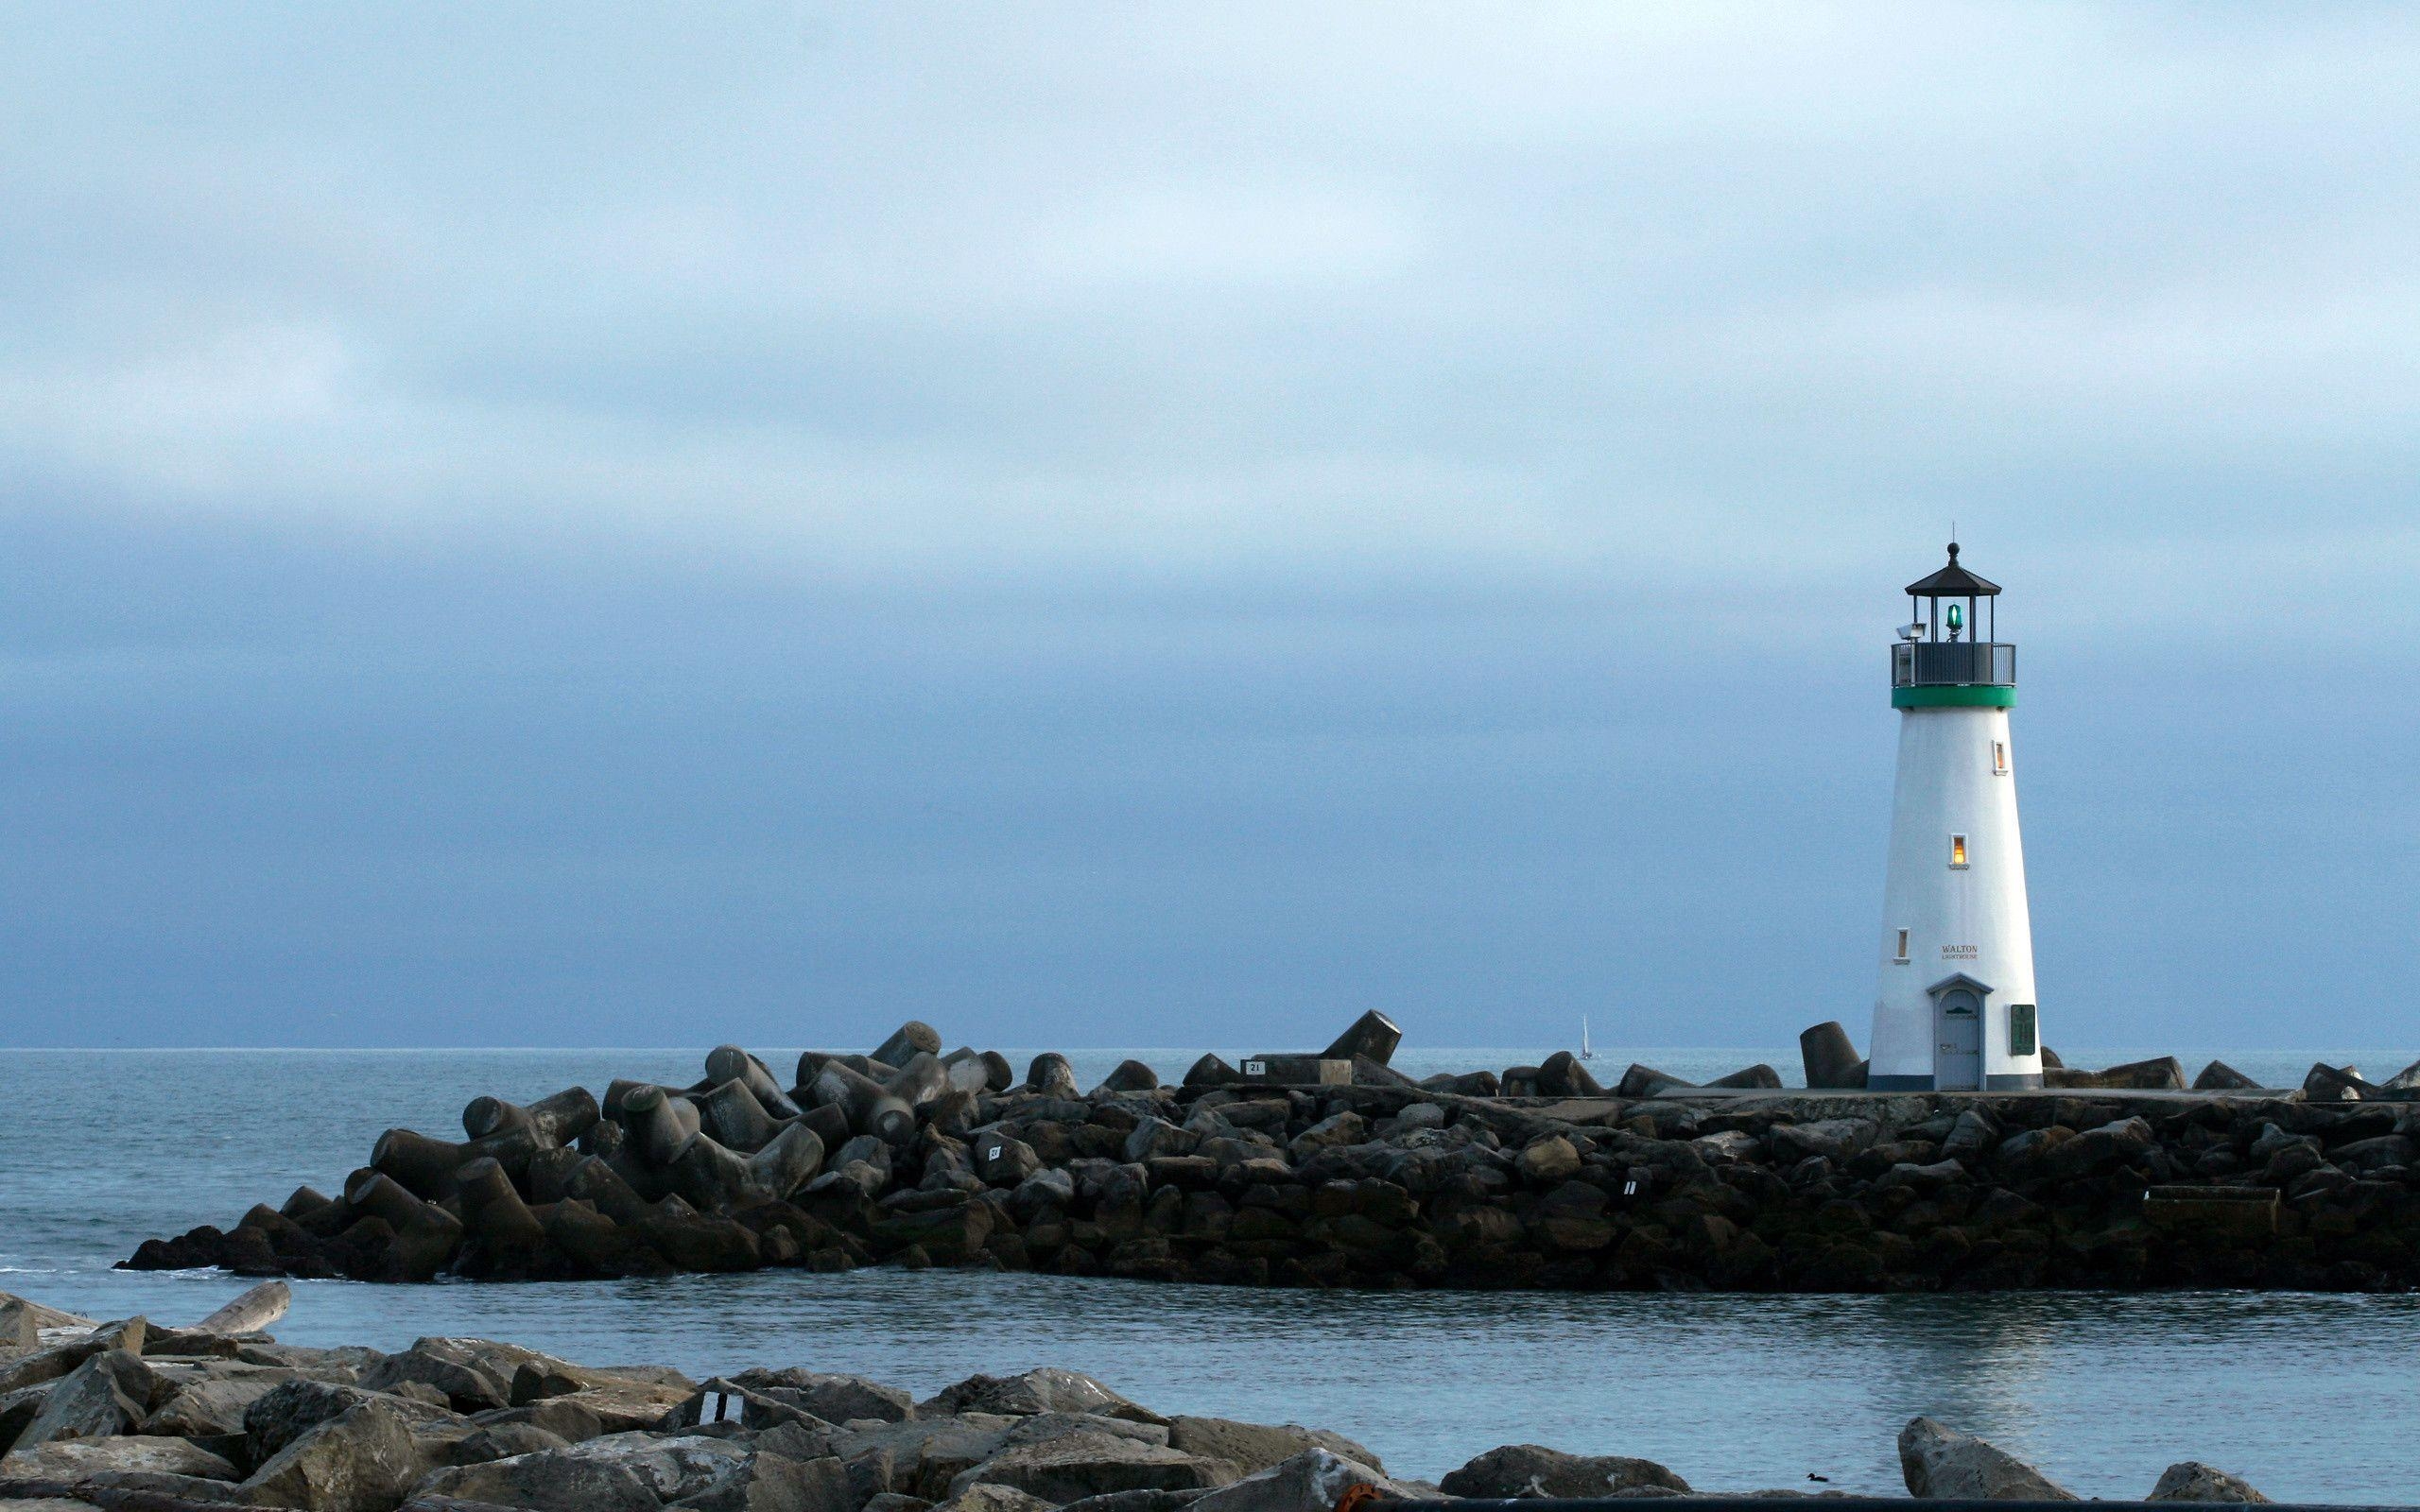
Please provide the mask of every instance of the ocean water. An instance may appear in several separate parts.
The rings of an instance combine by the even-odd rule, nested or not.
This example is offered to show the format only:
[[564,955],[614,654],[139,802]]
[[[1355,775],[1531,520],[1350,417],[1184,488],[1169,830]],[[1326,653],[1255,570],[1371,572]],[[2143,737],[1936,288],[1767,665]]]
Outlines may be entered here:
[[[758,1364],[859,1372],[927,1392],[969,1373],[1058,1365],[1089,1371],[1154,1408],[1329,1427],[1367,1444],[1399,1472],[1433,1478],[1486,1449],[1512,1441],[1657,1459],[1705,1489],[1813,1486],[1896,1494],[1895,1434],[1922,1413],[1995,1439],[2084,1496],[2140,1497],[2172,1460],[2196,1457],[2239,1473],[2276,1499],[2420,1503],[2420,1468],[2402,1444],[2420,1326],[2420,1297],[2248,1293],[2080,1294],[1914,1297],[1270,1292],[977,1273],[866,1271],[828,1277],[789,1271],[626,1282],[385,1287],[304,1281],[278,1335],[299,1343],[398,1346],[437,1332],[498,1336],[595,1363],[661,1361],[698,1374]],[[216,1273],[125,1273],[109,1268],[144,1238],[234,1218],[306,1181],[332,1192],[389,1125],[454,1133],[462,1103],[484,1091],[525,1100],[577,1082],[598,1090],[616,1074],[692,1081],[699,1051],[0,1051],[0,1288],[91,1314],[191,1321],[244,1286]],[[1698,1080],[1761,1058],[1789,1073],[1794,1053],[1663,1049],[1599,1053],[1612,1074],[1634,1057]],[[1536,1060],[1539,1050],[1407,1051],[1398,1063],[1412,1073]],[[2218,1053],[2246,1073],[2292,1085],[2316,1056]],[[2388,1054],[2327,1053],[2380,1074],[2403,1063]],[[1071,1055],[1088,1079],[1131,1052]],[[1139,1052],[1170,1074],[1190,1056]]]

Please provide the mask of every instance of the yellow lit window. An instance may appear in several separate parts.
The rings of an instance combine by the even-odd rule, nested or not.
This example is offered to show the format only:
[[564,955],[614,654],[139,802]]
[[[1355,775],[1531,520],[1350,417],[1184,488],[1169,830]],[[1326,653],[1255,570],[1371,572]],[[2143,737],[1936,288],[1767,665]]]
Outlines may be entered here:
[[1992,745],[1993,770],[1996,775],[2006,775],[2009,770],[2008,747],[2005,742],[1994,741]]
[[1962,833],[1951,835],[1951,853],[1950,864],[1952,868],[1962,868],[1968,867],[1968,854],[1967,836]]

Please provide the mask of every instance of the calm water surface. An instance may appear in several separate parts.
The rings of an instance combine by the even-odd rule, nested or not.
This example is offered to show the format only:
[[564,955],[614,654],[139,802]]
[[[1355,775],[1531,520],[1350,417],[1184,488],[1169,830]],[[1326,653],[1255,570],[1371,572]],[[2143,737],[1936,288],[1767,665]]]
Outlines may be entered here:
[[[1332,1427],[1372,1446],[1396,1469],[1430,1478],[1501,1442],[1650,1456],[1717,1490],[1802,1486],[1813,1471],[1842,1489],[1899,1492],[1893,1436],[1908,1418],[1925,1412],[2002,1442],[2083,1495],[2139,1497],[2172,1459],[2209,1459],[2279,1498],[2420,1503],[2420,1469],[2405,1449],[2420,1298],[2224,1293],[1930,1297],[1288,1293],[960,1273],[873,1271],[572,1284],[393,1287],[302,1282],[281,1338],[395,1348],[431,1332],[494,1335],[590,1361],[660,1361],[698,1373],[758,1363],[860,1372],[926,1392],[969,1373],[1054,1364],[1089,1371],[1157,1408]],[[107,1268],[145,1237],[233,1219],[306,1179],[331,1191],[389,1125],[451,1132],[464,1100],[485,1091],[526,1098],[575,1082],[600,1089],[614,1074],[694,1080],[698,1052],[0,1052],[0,1105],[16,1110],[0,1133],[0,1287],[89,1314],[190,1320],[242,1287],[216,1274],[122,1274]],[[1694,1078],[1760,1058],[1787,1067],[1781,1052],[1605,1052],[1615,1070],[1635,1057]],[[1537,1052],[1470,1051],[1400,1058],[1409,1071],[1533,1059]],[[2312,1057],[2227,1057],[2250,1073],[2298,1077]],[[1124,1053],[1078,1056],[1080,1075],[1098,1075]],[[1190,1057],[1156,1051],[1143,1057],[1167,1072]]]

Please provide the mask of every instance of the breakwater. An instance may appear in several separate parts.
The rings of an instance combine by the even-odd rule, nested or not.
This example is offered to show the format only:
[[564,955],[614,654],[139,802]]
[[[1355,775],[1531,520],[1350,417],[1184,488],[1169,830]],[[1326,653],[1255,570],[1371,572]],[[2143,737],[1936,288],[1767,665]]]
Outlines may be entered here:
[[[1020,1081],[999,1057],[939,1050],[930,1030],[909,1024],[871,1057],[808,1055],[786,1091],[745,1051],[722,1046],[692,1088],[614,1083],[600,1099],[576,1088],[524,1107],[481,1097],[466,1108],[463,1142],[391,1130],[333,1197],[306,1188],[237,1222],[145,1244],[128,1264],[372,1280],[620,1276],[785,1265],[950,1264],[1245,1284],[1873,1291],[2085,1286],[2243,1285],[2340,1290],[2408,1287],[2420,1272],[2412,1180],[2420,1103],[2316,1100],[2311,1093],[2095,1091],[1995,1096],[1788,1091],[1751,1076],[1723,1091],[1662,1085],[1655,1095],[1490,1096],[1453,1089],[1515,1079],[1488,1073],[1412,1084],[1385,1068],[1388,1041],[1253,1071],[1203,1060],[1176,1087],[1132,1062],[1086,1093],[1055,1055],[1036,1057]],[[1569,1082],[1576,1066],[1558,1057],[1528,1074]],[[1345,1081],[1288,1086],[1267,1079],[1307,1070]]]

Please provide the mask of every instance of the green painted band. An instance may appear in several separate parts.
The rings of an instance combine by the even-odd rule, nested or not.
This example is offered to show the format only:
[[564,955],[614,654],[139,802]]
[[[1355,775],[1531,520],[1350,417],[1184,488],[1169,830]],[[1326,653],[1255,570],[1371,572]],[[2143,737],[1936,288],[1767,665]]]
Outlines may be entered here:
[[1897,686],[1893,690],[1892,706],[1897,709],[1938,708],[2013,708],[2015,702],[2015,688],[2004,685]]

